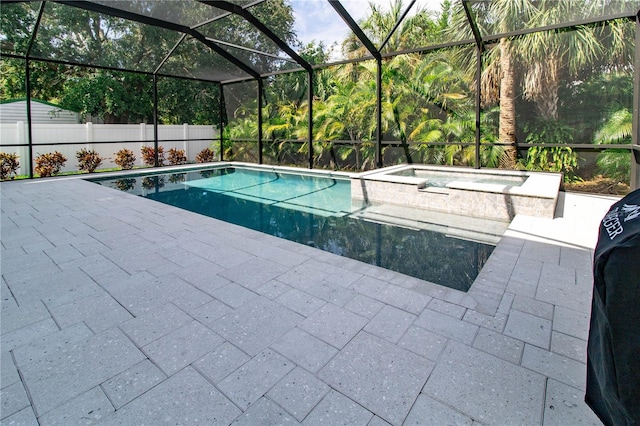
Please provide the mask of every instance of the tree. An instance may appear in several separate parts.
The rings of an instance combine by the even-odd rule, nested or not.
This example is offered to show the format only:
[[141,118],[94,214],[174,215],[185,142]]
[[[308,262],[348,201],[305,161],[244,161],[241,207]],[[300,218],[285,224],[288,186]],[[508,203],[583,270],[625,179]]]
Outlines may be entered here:
[[61,105],[65,108],[85,114],[89,114],[102,118],[106,124],[152,121],[153,115],[152,88],[149,76],[138,74],[101,70],[95,70],[91,72],[85,72],[84,75],[67,80],[64,93],[61,100]]
[[370,3],[371,13],[361,24],[363,31],[374,43],[380,49],[384,39],[389,38],[384,50],[393,52],[418,46],[424,46],[434,42],[440,38],[440,29],[437,22],[433,21],[425,9],[418,9],[401,21],[393,33],[391,32],[407,7],[402,0],[391,0],[390,9],[386,14],[377,4]]
[[218,84],[205,82],[188,80],[166,77],[158,78],[158,108],[159,122],[165,124],[180,124],[187,123],[197,125],[220,125],[220,88]]
[[[44,13],[31,52],[32,56],[150,73],[155,71],[182,35],[180,33],[52,2],[44,4]],[[31,61],[32,97],[59,103],[66,107],[104,118],[106,122],[153,121],[151,78],[130,73],[42,63]],[[160,121],[170,123],[218,124],[219,120],[219,92],[217,85],[165,78],[160,78],[158,86]],[[230,74],[237,71],[234,66],[203,44],[187,36],[159,70],[160,74],[207,78],[216,77],[212,71]],[[24,55],[33,32],[40,2],[16,2],[2,5],[0,42],[2,50]],[[244,43],[272,54],[280,54],[276,45],[258,33],[250,24],[235,15],[228,19],[218,20],[199,28],[205,35],[221,30],[220,38],[227,34],[229,43]],[[180,16],[183,21],[198,22],[211,15],[212,7],[198,3],[151,1],[136,1],[128,5],[132,12],[150,16]],[[276,0],[252,7],[251,12],[264,21],[288,43],[294,43],[292,8],[282,0]],[[25,96],[25,80],[24,61],[2,58],[1,97],[5,99]],[[262,70],[274,70],[280,63],[263,55],[255,55],[250,65]]]
[[[79,72],[80,68],[50,63],[31,61],[29,64],[31,87],[31,97],[37,99],[43,100],[57,104],[60,103],[66,81],[69,76],[75,75]],[[26,61],[22,59],[12,58],[0,58],[0,100],[8,100],[20,98],[26,98]]]
[[19,2],[17,3],[3,3],[0,15],[0,31],[2,35],[0,38],[0,51],[24,55],[27,51],[30,40],[37,18],[40,4],[35,2]]
[[[517,153],[515,142],[518,128],[516,124],[518,97],[521,92],[524,98],[533,102],[540,117],[545,121],[558,120],[559,89],[563,81],[568,82],[585,78],[584,68],[586,64],[618,63],[626,47],[624,33],[613,20],[611,28],[587,26],[581,27],[572,32],[556,33],[552,31],[532,33],[515,39],[502,38],[498,46],[490,49],[485,55],[485,66],[482,76],[483,105],[490,105],[499,101],[500,109],[499,142],[506,144],[505,157],[501,163],[504,168],[513,168],[516,164]],[[480,2],[475,5],[476,19],[482,34],[503,34],[522,29],[541,27],[559,22],[580,11],[586,16],[596,16],[595,10],[603,6],[599,1],[576,0],[572,1],[532,0],[497,0],[493,2]],[[452,16],[452,24],[448,33],[451,38],[471,37],[470,29],[462,24],[466,17],[461,7],[457,7]],[[460,64],[466,67],[470,76],[474,71],[475,64],[467,58],[458,58]],[[605,39],[611,48],[605,50],[603,43]],[[591,72],[599,69],[590,66]]]
[[[516,144],[516,76],[515,61],[518,50],[514,49],[513,42],[506,38],[502,38],[497,47],[490,49],[486,56],[487,65],[483,71],[482,77],[483,81],[482,86],[483,102],[487,104],[499,99],[500,110],[498,139],[500,143],[505,144],[504,156],[500,164],[506,168],[515,168],[517,155]],[[497,0],[493,2],[481,3],[477,5],[476,21],[482,33],[497,34],[506,33],[520,28],[528,23],[536,10],[531,0]],[[469,25],[464,23],[467,19],[462,6],[457,6],[452,16],[452,24],[447,32],[447,36],[455,40],[473,37]],[[475,75],[475,58],[457,56],[458,62],[466,70],[469,76]]]
[[25,88],[25,61],[19,59],[9,58],[0,58],[0,100],[8,100],[26,97]]

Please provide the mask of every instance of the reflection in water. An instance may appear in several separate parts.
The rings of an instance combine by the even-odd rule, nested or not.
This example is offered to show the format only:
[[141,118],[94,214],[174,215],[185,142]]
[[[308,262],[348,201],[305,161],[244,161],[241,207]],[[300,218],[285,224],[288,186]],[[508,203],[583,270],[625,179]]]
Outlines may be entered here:
[[168,179],[170,183],[180,183],[185,181],[186,179],[186,173],[176,173],[169,175]]
[[114,181],[114,184],[116,188],[122,191],[127,191],[131,190],[135,188],[136,180],[137,179],[131,178],[127,178],[123,179],[118,179]]
[[159,189],[165,186],[165,177],[163,176],[152,176],[148,177],[144,177],[141,182],[142,188],[149,190],[150,189]]

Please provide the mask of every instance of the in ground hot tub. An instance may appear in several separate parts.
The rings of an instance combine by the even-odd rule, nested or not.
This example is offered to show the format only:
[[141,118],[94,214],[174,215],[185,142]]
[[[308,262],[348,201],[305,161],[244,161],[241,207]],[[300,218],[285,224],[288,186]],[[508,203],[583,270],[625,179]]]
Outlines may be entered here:
[[557,173],[549,173],[484,169],[479,170],[459,167],[444,167],[412,164],[389,167],[353,176],[351,183],[352,198],[356,200],[364,200],[371,203],[388,203],[460,215],[509,221],[519,214],[553,219],[562,175]]

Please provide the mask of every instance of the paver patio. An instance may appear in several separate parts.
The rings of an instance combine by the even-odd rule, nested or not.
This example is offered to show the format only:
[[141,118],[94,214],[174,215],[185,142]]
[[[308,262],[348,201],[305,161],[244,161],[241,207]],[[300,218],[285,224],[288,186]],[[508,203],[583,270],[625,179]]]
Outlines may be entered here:
[[1,183],[2,232],[1,417],[2,424],[296,424],[388,424],[584,425],[601,423],[583,402],[587,335],[591,295],[591,262],[599,222],[614,198],[562,194],[556,220],[517,216],[467,294],[80,180],[58,179]]

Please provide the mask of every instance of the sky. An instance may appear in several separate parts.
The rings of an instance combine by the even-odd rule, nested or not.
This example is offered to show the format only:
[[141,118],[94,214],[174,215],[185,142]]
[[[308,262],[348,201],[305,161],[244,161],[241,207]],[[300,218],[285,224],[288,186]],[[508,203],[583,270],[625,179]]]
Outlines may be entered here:
[[[294,27],[299,39],[304,45],[314,40],[319,41],[323,41],[326,47],[330,47],[336,41],[339,45],[351,31],[346,24],[329,3],[325,0],[290,0],[294,11],[295,23]],[[377,4],[388,9],[389,0],[345,0],[341,2],[345,8],[349,12],[356,22],[365,17],[370,10],[369,6],[369,2]]]
[[[326,47],[330,47],[335,43],[340,44],[351,31],[327,0],[289,0],[294,12],[295,22],[294,27],[299,39],[304,45],[314,40],[324,42]],[[341,0],[341,3],[354,19],[356,23],[370,13],[370,4],[375,4],[382,10],[390,10],[391,0]],[[439,10],[441,0],[418,0],[413,8],[426,7],[433,10]],[[337,52],[333,52],[332,59],[339,59],[339,47]],[[404,0],[405,5],[409,4],[410,0]]]

